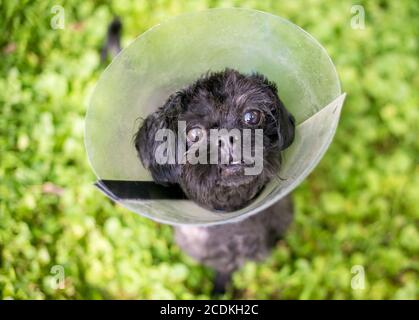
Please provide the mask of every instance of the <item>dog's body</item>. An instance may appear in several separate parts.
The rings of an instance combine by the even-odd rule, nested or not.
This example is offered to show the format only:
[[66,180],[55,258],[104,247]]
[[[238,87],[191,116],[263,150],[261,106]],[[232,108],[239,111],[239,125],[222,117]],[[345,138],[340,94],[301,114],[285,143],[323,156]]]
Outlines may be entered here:
[[212,268],[216,271],[216,275],[214,285],[214,292],[220,293],[224,291],[231,277],[232,273],[241,267],[245,261],[250,260],[260,261],[268,255],[270,250],[274,247],[278,239],[282,238],[293,218],[293,209],[291,197],[288,196],[267,209],[244,220],[236,223],[225,224],[208,227],[182,226],[175,227],[175,240],[182,250],[201,263]]

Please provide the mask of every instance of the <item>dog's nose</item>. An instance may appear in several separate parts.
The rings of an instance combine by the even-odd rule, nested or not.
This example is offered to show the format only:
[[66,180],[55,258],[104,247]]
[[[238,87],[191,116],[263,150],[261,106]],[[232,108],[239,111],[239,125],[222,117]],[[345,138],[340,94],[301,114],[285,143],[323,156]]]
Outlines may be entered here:
[[225,137],[220,137],[219,143],[218,146],[219,147],[221,164],[231,164],[235,165],[240,164],[242,163],[241,154],[241,152],[240,139],[234,136],[229,136]]

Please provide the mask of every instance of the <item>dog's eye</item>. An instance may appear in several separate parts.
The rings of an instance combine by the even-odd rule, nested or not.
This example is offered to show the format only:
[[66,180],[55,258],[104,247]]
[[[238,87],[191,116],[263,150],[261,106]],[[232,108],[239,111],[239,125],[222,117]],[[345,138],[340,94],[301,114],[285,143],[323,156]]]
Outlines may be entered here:
[[249,110],[245,112],[243,116],[243,119],[246,124],[253,125],[257,125],[261,122],[262,116],[261,112],[258,110]]
[[202,128],[198,126],[192,128],[188,131],[187,136],[188,141],[193,142],[197,142],[203,138],[205,134],[205,130]]

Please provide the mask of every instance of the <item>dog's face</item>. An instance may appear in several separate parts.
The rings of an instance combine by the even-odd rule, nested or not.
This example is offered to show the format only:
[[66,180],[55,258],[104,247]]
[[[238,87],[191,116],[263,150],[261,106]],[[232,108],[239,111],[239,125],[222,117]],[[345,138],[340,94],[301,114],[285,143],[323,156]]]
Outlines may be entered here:
[[[145,168],[149,169],[155,182],[163,184],[178,183],[187,196],[201,205],[213,210],[233,211],[242,208],[250,202],[268,181],[276,175],[280,165],[280,152],[292,143],[295,129],[294,118],[288,112],[278,97],[276,86],[260,74],[244,75],[234,70],[228,69],[224,71],[205,75],[187,88],[172,95],[162,107],[146,118],[135,137],[135,146]],[[160,129],[170,129],[176,136],[176,163],[159,164],[156,158],[156,152],[162,142],[156,140],[156,134]],[[179,144],[185,145],[186,154],[195,153],[196,147],[203,147],[207,162],[180,161]],[[219,139],[213,139],[213,134],[218,130],[224,129],[224,135]],[[255,170],[257,155],[261,157],[260,168]],[[185,131],[179,131],[181,122],[185,124]],[[251,147],[247,153],[244,149]],[[211,151],[215,156],[211,156]]]

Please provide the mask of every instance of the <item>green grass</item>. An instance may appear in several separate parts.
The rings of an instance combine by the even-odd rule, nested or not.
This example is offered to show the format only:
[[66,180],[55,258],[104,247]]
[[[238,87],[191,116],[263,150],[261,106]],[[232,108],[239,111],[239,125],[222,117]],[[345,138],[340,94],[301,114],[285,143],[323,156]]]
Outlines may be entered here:
[[[89,96],[103,68],[99,63],[99,51],[108,23],[114,14],[121,16],[124,23],[124,46],[151,26],[174,15],[222,5],[254,8],[274,13],[290,20],[307,30],[325,46],[337,67],[344,91],[348,93],[340,124],[333,144],[317,168],[293,194],[296,205],[296,220],[285,240],[279,243],[271,257],[261,264],[249,263],[234,276],[234,288],[224,298],[398,299],[419,297],[418,275],[419,269],[419,146],[418,133],[419,119],[418,24],[419,6],[416,1],[361,1],[365,8],[366,28],[362,30],[352,29],[350,23],[352,2],[348,1],[113,1],[111,6],[102,1],[93,2],[74,0],[65,2],[66,25],[64,31],[50,28],[51,8],[56,2],[10,1],[0,0],[0,198],[0,297],[17,299],[30,298],[141,298],[210,298],[212,273],[183,254],[174,243],[171,228],[140,217],[114,204],[99,193],[92,185],[95,178],[88,164],[83,143],[84,117]],[[366,285],[364,290],[351,290],[351,267],[361,265],[365,268]],[[65,289],[53,289],[51,267],[62,264],[65,271]]]

